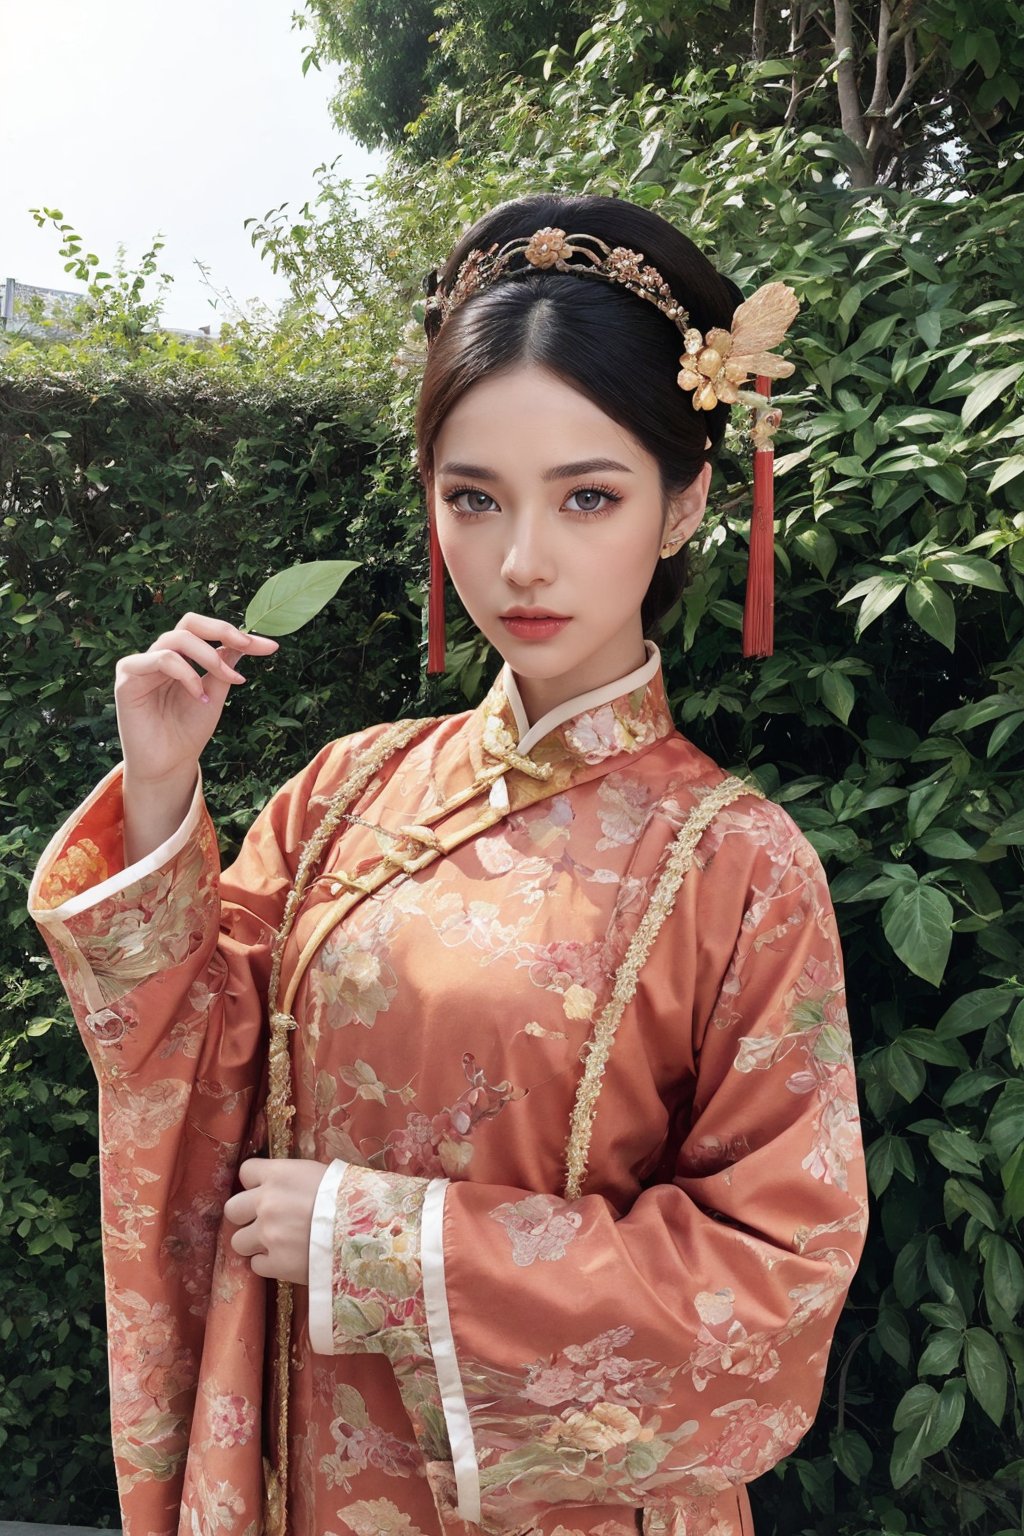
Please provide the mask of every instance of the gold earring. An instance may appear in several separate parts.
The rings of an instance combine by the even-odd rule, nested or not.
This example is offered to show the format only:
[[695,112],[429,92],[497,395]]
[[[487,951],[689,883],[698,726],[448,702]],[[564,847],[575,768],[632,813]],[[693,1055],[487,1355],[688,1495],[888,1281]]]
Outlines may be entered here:
[[667,541],[662,545],[660,553],[660,558],[664,559],[669,557],[675,553],[678,548],[684,541],[680,536]]

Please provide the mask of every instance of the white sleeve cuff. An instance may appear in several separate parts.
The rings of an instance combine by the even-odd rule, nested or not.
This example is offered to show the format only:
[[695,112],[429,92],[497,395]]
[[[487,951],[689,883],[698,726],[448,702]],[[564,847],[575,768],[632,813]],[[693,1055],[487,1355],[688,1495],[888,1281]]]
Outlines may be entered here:
[[160,845],[146,856],[114,875],[53,908],[38,908],[36,897],[42,879],[87,811],[123,772],[123,764],[118,764],[99,783],[77,810],[68,817],[51,839],[38,862],[30,886],[27,904],[31,915],[41,925],[62,923],[123,891],[169,863],[186,845],[199,824],[203,803],[201,769],[198,775],[191,803],[180,826]]
[[479,1523],[481,1509],[480,1478],[472,1426],[462,1384],[449,1311],[445,1278],[443,1224],[445,1196],[449,1179],[434,1179],[429,1182],[422,1211],[421,1264],[428,1335],[452,1454],[457,1490],[457,1512],[461,1520],[471,1524]]
[[308,1299],[308,1326],[311,1348],[316,1354],[331,1355],[335,1353],[333,1341],[333,1263],[334,1249],[333,1232],[338,1190],[350,1164],[336,1158],[327,1168],[318,1187],[312,1215],[309,1250]]

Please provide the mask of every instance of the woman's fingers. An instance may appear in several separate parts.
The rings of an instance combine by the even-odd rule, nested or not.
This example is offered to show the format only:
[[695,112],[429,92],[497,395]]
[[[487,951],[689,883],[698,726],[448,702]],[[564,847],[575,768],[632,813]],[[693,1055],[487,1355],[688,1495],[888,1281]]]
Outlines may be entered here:
[[244,1257],[250,1258],[254,1255],[259,1254],[267,1255],[268,1251],[260,1240],[256,1223],[237,1228],[230,1238],[230,1244],[234,1251]]
[[230,1238],[231,1247],[241,1256],[248,1258],[261,1254],[266,1255],[267,1249],[262,1240],[257,1215],[256,1195],[254,1191],[244,1190],[229,1198],[223,1209],[224,1218],[237,1228]]
[[[187,613],[180,623],[157,638],[147,651],[123,658],[117,665],[121,677],[152,675],[156,673],[183,682],[196,700],[207,701],[206,679],[223,684],[226,689],[247,681],[234,665],[242,654],[271,654],[278,649],[278,642],[270,637],[251,635],[224,621]],[[193,662],[204,670],[205,678],[199,676],[189,662]],[[177,661],[164,662],[160,657],[174,657]]]
[[168,650],[188,657],[214,677],[228,683],[241,683],[245,681],[243,675],[236,670],[232,664],[237,655],[237,648],[228,649],[216,649],[208,642],[186,628],[177,628],[162,635],[151,645],[150,650]]
[[254,1192],[248,1190],[244,1190],[230,1197],[225,1203],[223,1210],[224,1217],[238,1227],[250,1223],[256,1219],[256,1198]]
[[176,629],[185,629],[207,641],[216,641],[241,653],[267,654],[278,648],[278,642],[270,637],[249,633],[228,622],[205,615],[188,612],[177,622]]
[[186,659],[176,652],[168,649],[158,649],[121,658],[117,664],[116,675],[122,679],[149,676],[161,676],[182,683],[190,694],[199,702],[208,702],[204,681]]

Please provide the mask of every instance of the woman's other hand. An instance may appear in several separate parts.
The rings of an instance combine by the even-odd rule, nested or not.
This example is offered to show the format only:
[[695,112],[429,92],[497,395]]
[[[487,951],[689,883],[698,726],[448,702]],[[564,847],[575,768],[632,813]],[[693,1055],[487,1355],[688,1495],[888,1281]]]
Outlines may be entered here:
[[230,688],[245,681],[235,666],[242,655],[270,655],[279,648],[276,639],[246,633],[226,621],[187,612],[175,627],[155,640],[147,651],[122,658],[116,666],[115,701],[124,761],[125,851],[129,864],[145,856],[169,837],[183,821],[195,786],[199,756],[214,733]]
[[226,1219],[238,1228],[229,1241],[236,1252],[250,1260],[253,1272],[262,1277],[298,1284],[308,1284],[310,1231],[316,1195],[327,1165],[312,1160],[284,1158],[255,1158],[242,1162],[238,1173],[244,1189],[230,1198],[223,1207]]

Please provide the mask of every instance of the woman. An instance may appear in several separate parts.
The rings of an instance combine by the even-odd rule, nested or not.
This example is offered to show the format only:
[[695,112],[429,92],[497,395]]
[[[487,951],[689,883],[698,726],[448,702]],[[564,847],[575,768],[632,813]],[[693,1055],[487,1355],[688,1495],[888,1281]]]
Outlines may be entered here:
[[460,716],[371,728],[327,746],[259,815],[234,866],[218,877],[216,840],[201,798],[197,763],[244,657],[270,655],[276,643],[197,614],[118,667],[116,696],[124,759],[49,844],[30,895],[100,1078],[104,1224],[115,1450],[126,1532],[430,1535],[458,1531],[736,1536],[752,1529],[744,1485],[791,1450],[814,1418],[834,1324],[864,1241],[865,1193],[839,944],[821,862],[785,811],[715,765],[672,726],[651,626],[675,602],[739,373],[719,369],[739,296],[687,239],[654,214],[616,199],[539,197],[491,211],[462,238],[433,284],[417,435],[431,522],[435,665],[441,556],[473,621],[506,660],[483,704]]

